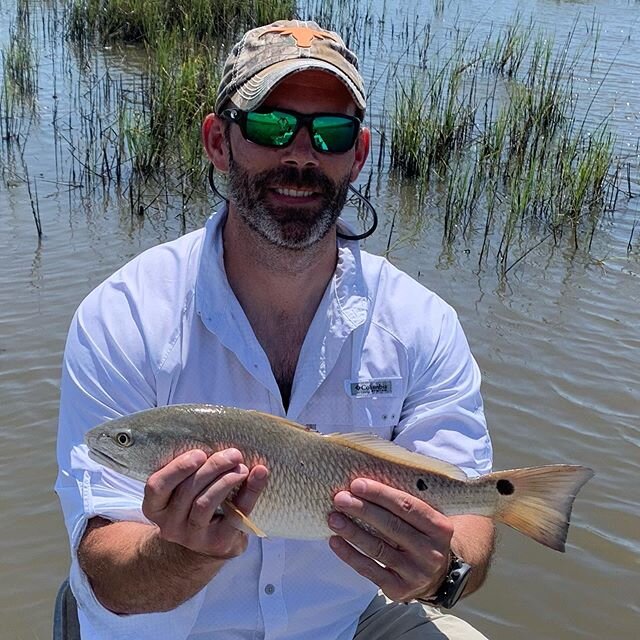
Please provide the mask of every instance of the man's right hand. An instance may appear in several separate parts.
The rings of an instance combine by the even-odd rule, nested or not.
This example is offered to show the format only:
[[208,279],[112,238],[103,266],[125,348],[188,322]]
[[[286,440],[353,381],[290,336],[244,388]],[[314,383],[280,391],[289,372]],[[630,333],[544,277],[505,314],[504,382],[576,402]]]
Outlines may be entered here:
[[180,455],[148,478],[142,508],[144,515],[158,526],[160,537],[198,553],[220,560],[225,560],[239,555],[244,552],[248,543],[246,534],[233,527],[223,515],[216,515],[216,511],[235,489],[240,488],[232,502],[246,515],[250,513],[267,482],[268,470],[264,465],[257,465],[250,470],[245,466],[241,452],[236,449],[229,449],[215,453],[208,457],[203,451],[196,449]]
[[233,500],[237,508],[248,515],[267,482],[268,470],[262,465],[247,469],[239,450],[229,449],[209,456],[200,450],[193,450],[179,456],[149,478],[145,487],[143,513],[158,526],[136,522],[120,521],[112,522],[96,516],[90,520],[78,548],[78,559],[81,567],[88,577],[98,600],[108,609],[117,614],[136,614],[172,610],[194,595],[210,582],[228,559],[240,555],[247,547],[247,535],[231,526],[227,518],[215,514],[216,510],[235,489],[239,489]]

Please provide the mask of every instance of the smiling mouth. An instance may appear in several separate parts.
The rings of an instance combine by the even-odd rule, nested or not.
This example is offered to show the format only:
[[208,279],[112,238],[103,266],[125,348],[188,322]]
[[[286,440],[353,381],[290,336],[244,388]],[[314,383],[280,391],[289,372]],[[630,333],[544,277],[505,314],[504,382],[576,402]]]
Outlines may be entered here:
[[286,197],[297,198],[307,198],[316,195],[316,192],[312,190],[276,187],[272,190],[278,194]]

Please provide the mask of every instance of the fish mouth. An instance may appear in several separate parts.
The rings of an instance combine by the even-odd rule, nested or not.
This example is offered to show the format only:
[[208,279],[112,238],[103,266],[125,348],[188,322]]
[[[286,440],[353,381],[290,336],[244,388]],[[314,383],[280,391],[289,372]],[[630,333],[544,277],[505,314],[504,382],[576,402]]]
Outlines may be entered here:
[[128,467],[123,464],[105,452],[95,449],[89,448],[89,457],[96,462],[113,469],[124,474],[128,474]]

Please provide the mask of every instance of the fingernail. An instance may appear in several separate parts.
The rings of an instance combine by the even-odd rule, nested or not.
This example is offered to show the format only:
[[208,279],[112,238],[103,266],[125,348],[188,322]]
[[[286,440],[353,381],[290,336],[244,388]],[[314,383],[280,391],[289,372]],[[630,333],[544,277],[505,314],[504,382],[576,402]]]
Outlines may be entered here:
[[267,477],[268,473],[267,469],[263,467],[258,467],[253,471],[254,477],[257,480],[263,480]]
[[207,458],[206,454],[200,450],[192,450],[189,454],[187,461],[190,464],[198,465],[202,465]]
[[351,484],[351,490],[355,493],[362,494],[366,492],[367,488],[367,482],[363,479],[355,479]]
[[331,513],[329,517],[329,525],[332,529],[339,530],[343,529],[347,525],[346,519],[341,515],[337,513]]
[[342,491],[335,495],[334,504],[339,507],[346,508],[350,507],[354,505],[354,501],[353,497],[350,493],[345,491]]
[[231,464],[239,464],[242,460],[242,455],[240,451],[236,449],[227,449],[224,454],[225,459]]

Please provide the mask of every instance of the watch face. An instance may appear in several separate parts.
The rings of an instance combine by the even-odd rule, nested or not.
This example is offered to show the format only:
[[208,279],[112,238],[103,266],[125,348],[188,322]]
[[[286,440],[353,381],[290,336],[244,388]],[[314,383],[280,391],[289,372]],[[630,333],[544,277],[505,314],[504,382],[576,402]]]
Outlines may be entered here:
[[452,562],[452,567],[447,577],[439,604],[445,608],[451,608],[455,605],[462,595],[465,587],[469,579],[471,571],[471,566],[457,558]]
[[453,607],[462,595],[471,573],[472,567],[456,556],[453,556],[450,564],[448,573],[436,594],[428,599],[415,598],[420,602],[434,606],[439,606],[448,609]]

